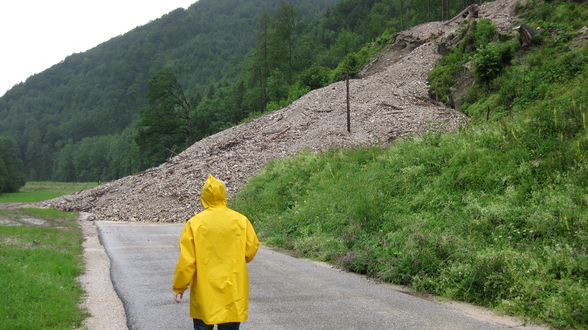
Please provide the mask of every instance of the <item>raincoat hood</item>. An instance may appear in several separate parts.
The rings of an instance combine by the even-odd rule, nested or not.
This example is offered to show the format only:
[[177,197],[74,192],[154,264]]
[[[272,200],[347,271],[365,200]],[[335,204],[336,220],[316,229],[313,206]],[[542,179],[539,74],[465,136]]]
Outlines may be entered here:
[[201,200],[202,204],[205,209],[227,205],[226,194],[226,188],[223,182],[217,179],[213,176],[209,175],[202,189],[201,196]]

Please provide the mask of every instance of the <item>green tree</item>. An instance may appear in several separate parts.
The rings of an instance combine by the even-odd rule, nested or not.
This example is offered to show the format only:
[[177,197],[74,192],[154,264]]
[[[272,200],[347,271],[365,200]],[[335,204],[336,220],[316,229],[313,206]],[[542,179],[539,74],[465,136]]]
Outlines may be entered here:
[[15,192],[25,184],[24,175],[20,172],[21,162],[17,155],[17,150],[15,141],[12,138],[4,136],[0,136],[0,193],[9,192]]
[[297,29],[299,21],[299,15],[293,4],[281,1],[278,11],[272,20],[271,39],[271,49],[270,47],[272,69],[284,71],[287,83],[292,83],[295,69],[295,64],[294,51],[298,37],[297,33]]
[[268,100],[267,85],[269,74],[269,30],[271,22],[268,12],[264,10],[260,23],[260,29],[258,35],[258,41],[257,52],[253,53],[255,57],[254,61],[253,76],[254,81],[258,84],[261,91],[260,108],[262,112],[266,112],[266,107]]
[[137,130],[135,140],[141,151],[148,165],[153,166],[159,164],[169,157],[183,150],[194,141],[194,134],[192,117],[194,108],[190,101],[185,95],[183,90],[171,68],[165,68],[149,80],[147,96],[148,105],[140,110],[140,117],[136,126]]
[[77,181],[76,171],[73,162],[73,155],[76,149],[75,145],[73,143],[69,143],[59,150],[59,152],[54,156],[53,175],[53,180],[67,182],[73,182]]

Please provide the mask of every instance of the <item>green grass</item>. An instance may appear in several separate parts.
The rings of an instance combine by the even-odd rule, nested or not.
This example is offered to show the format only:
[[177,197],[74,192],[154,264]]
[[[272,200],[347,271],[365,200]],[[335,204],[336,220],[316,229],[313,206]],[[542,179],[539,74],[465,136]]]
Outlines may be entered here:
[[2,212],[3,216],[14,218],[33,216],[46,219],[48,227],[28,226],[0,226],[0,278],[2,282],[0,286],[0,324],[7,329],[66,329],[79,328],[86,315],[78,306],[82,293],[82,289],[76,279],[83,271],[81,243],[83,239],[80,229],[75,222],[78,213],[70,213],[49,209],[27,209]]
[[89,189],[98,186],[100,183],[90,182],[80,183],[58,182],[27,182],[17,193],[8,193],[0,194],[0,203],[29,202],[37,202],[52,199],[61,196],[77,192],[81,190]]
[[[588,328],[588,322],[588,153],[588,46],[570,47],[574,42],[573,34],[562,29],[560,34],[548,32],[541,45],[518,53],[508,64],[502,63],[497,74],[484,76],[484,84],[477,84],[467,99],[467,108],[472,120],[457,133],[438,133],[398,141],[386,148],[334,150],[321,154],[304,152],[295,158],[272,162],[242,190],[231,203],[232,207],[248,215],[264,243],[292,250],[301,255],[334,263],[348,270],[449,298],[463,300],[561,328]],[[553,2],[559,18],[563,9],[588,11],[587,6]],[[489,106],[493,112],[487,121],[485,111]],[[543,8],[533,1],[535,11]],[[496,48],[503,47],[496,39]]]

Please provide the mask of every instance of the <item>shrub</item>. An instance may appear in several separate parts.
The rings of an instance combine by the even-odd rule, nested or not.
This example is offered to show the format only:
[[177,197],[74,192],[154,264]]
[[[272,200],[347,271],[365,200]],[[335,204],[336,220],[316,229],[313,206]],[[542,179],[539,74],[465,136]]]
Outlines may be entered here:
[[485,84],[488,84],[500,74],[506,66],[510,64],[515,50],[515,44],[511,42],[504,43],[491,43],[486,46],[481,47],[476,53],[473,58],[473,72],[477,82]]
[[344,58],[332,72],[330,81],[333,82],[344,80],[348,77],[353,78],[361,68],[363,66],[357,53],[351,53]]
[[301,73],[299,80],[301,84],[308,87],[312,90],[322,87],[329,83],[329,79],[330,69],[322,66],[317,65],[313,65]]
[[477,21],[474,21],[466,28],[462,30],[462,36],[463,40],[460,45],[463,52],[472,52],[480,48],[484,47],[496,38],[497,34],[497,30],[495,26],[490,19],[481,19]]

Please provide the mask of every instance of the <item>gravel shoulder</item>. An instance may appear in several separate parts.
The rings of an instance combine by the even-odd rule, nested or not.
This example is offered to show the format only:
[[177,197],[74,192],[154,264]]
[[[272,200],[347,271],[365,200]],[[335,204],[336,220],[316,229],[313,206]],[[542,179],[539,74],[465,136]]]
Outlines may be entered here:
[[85,272],[78,278],[85,293],[81,304],[82,308],[86,309],[90,315],[84,322],[84,326],[91,330],[127,329],[127,321],[125,311],[122,303],[115,291],[110,276],[110,260],[101,242],[94,222],[87,221],[88,213],[82,213],[79,219],[79,223],[83,233],[84,239],[83,245],[84,253]]

